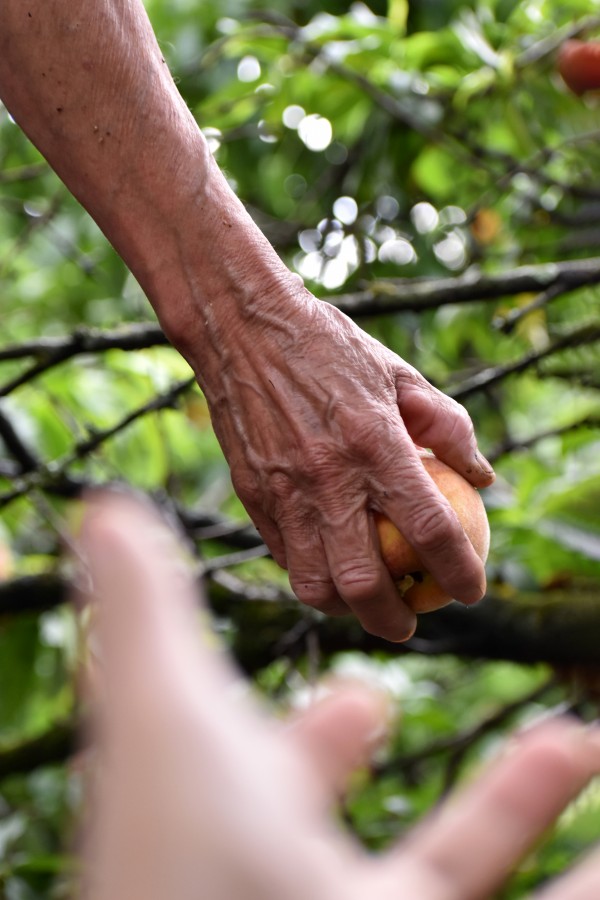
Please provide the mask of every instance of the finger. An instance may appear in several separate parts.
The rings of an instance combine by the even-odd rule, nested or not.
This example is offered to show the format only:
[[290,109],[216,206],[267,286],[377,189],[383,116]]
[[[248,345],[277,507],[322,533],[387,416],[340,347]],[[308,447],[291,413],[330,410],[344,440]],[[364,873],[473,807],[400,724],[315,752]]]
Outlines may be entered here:
[[[129,729],[130,718],[159,730],[164,717],[173,709],[173,698],[179,698],[183,704],[197,694],[198,677],[205,685],[217,687],[229,680],[225,665],[207,641],[199,644],[200,627],[197,612],[198,594],[190,568],[177,541],[155,512],[126,496],[101,495],[88,501],[80,542],[81,553],[87,562],[95,599],[99,607],[99,630],[103,686],[107,692],[106,710],[112,722],[123,726],[124,732],[135,734],[135,728]],[[206,704],[210,705],[211,689],[205,689]]]
[[401,439],[398,452],[384,460],[380,459],[379,482],[389,486],[380,502],[382,510],[401,532],[414,549],[423,566],[448,595],[464,603],[475,603],[483,597],[486,587],[486,581],[484,565],[470,542],[449,502],[439,490],[423,465],[414,445],[409,440]]
[[522,737],[514,748],[492,766],[491,770],[472,784],[458,797],[422,826],[403,846],[395,861],[416,878],[428,900],[477,900],[486,897],[504,881],[517,863],[592,777],[600,771],[600,741],[596,732],[592,735],[582,727],[567,721],[556,721],[539,727]]
[[555,880],[548,889],[535,893],[536,900],[589,900],[600,897],[600,850],[596,849],[564,876]]
[[411,373],[409,378],[404,369],[397,381],[397,392],[399,409],[406,428],[414,442],[423,447],[433,450],[436,456],[450,466],[477,487],[484,487],[492,483],[495,476],[491,465],[479,452],[472,422],[464,407],[432,386],[417,372]]
[[283,568],[287,569],[287,563],[284,542],[278,525],[265,510],[263,493],[254,478],[250,476],[245,465],[237,464],[230,460],[232,484],[237,495],[243,504],[255,527],[268,548],[274,560]]
[[388,699],[384,694],[357,683],[331,685],[328,693],[305,710],[289,723],[288,738],[307,758],[323,783],[328,801],[342,794],[352,773],[368,763],[374,751],[381,743],[386,733],[390,709]]
[[416,615],[401,599],[388,570],[382,561],[373,519],[360,504],[348,505],[342,510],[331,510],[320,529],[330,573],[339,595],[355,614],[367,632],[397,642],[404,641],[411,637],[416,627]]
[[276,524],[263,510],[258,504],[247,502],[243,503],[250,517],[260,536],[268,548],[273,558],[281,568],[286,569],[288,568],[287,556],[284,541],[280,530]]
[[291,520],[281,524],[285,542],[285,551],[291,587],[301,602],[328,615],[349,615],[351,611],[347,604],[341,599],[330,575],[327,560],[320,536],[316,528],[308,522],[304,524]]

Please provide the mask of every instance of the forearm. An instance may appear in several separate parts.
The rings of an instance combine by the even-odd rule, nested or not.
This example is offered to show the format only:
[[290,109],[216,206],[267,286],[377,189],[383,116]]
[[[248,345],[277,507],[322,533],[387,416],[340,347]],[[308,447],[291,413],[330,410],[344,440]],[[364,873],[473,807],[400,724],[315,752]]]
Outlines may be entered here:
[[372,339],[330,304],[318,302],[282,263],[227,185],[169,74],[140,0],[0,0],[0,94],[15,118],[111,240],[149,297],[168,337],[190,362],[207,397],[216,432],[231,469],[233,485],[276,560],[289,569],[291,582],[300,599],[327,613],[355,611],[367,629],[400,641],[414,630],[414,612],[402,602],[381,557],[372,511],[384,513],[408,538],[422,563],[447,594],[471,603],[483,595],[484,568],[451,508],[425,471],[414,444],[429,448],[477,486],[488,484],[494,476],[478,456],[472,426],[464,411],[436,391],[416,371]]
[[173,82],[140,0],[4,0],[0,41],[0,94],[8,109],[76,197],[92,215],[142,285],[168,335],[190,357],[193,345],[205,343],[202,352],[208,378],[211,367],[210,344],[223,346],[225,328],[255,312],[255,304],[265,304],[289,286],[291,276],[233,194],[216,165],[202,135]]

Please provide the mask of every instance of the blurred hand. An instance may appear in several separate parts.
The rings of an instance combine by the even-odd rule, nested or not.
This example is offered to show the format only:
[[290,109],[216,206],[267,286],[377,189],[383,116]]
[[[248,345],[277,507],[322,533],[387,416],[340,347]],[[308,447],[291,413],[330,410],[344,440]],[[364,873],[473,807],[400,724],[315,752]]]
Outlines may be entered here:
[[[527,733],[479,779],[414,831],[410,838],[378,858],[367,854],[336,827],[329,810],[350,772],[367,758],[383,726],[385,708],[381,698],[359,687],[346,687],[319,703],[288,726],[272,719],[241,686],[240,680],[212,637],[202,631],[195,586],[177,544],[158,518],[127,497],[99,497],[89,504],[81,542],[97,602],[101,666],[94,680],[94,730],[98,748],[98,777],[88,801],[83,897],[87,900],[262,900],[401,900],[475,900],[490,897],[525,853],[600,768],[600,740],[597,729],[586,729],[568,721],[552,721]],[[587,900],[600,895],[600,860],[592,861],[544,895],[547,900]]]

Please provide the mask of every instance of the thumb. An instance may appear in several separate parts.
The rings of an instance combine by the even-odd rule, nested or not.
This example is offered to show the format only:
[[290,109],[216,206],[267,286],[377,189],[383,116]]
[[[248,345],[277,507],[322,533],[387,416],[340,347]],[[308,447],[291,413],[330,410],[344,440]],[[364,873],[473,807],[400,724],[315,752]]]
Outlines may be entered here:
[[328,800],[343,794],[351,774],[367,764],[387,733],[391,709],[388,699],[383,693],[359,683],[339,682],[330,686],[330,690],[324,696],[294,718],[289,724],[287,737],[306,758],[322,783]]
[[398,405],[405,426],[413,441],[418,445],[433,450],[436,456],[464,477],[476,487],[489,486],[495,478],[492,466],[479,451],[472,422],[465,408],[435,388],[415,372],[416,379],[398,379],[397,386]]

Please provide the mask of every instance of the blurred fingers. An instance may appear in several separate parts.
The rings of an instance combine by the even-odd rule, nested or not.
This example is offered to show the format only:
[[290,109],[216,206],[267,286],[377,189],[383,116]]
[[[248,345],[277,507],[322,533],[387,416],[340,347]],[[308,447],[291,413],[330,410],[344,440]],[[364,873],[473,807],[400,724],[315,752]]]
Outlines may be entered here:
[[288,737],[306,756],[324,785],[329,800],[342,794],[352,773],[368,763],[374,751],[384,738],[389,718],[390,706],[384,694],[357,683],[331,685],[331,691],[293,719],[289,726]]
[[594,900],[600,896],[600,849],[596,849],[582,860],[570,871],[565,875],[555,880],[548,889],[536,892],[534,896],[535,900]]
[[[213,648],[211,640],[200,642],[201,624],[198,614],[198,589],[183,550],[169,529],[150,506],[128,496],[107,493],[93,496],[88,500],[79,544],[89,572],[98,622],[100,682],[106,700],[104,706],[111,723],[121,722],[126,730],[130,719],[160,728],[160,722],[175,707],[196,701],[198,678],[202,678],[203,685],[217,688],[229,680],[224,663]],[[205,704],[217,703],[217,690],[204,690]]]
[[600,771],[600,743],[597,735],[570,721],[556,721],[539,726],[523,736],[483,775],[420,827],[402,846],[395,862],[403,862],[402,872],[414,874],[429,900],[481,900],[497,889],[527,852],[594,775]]

